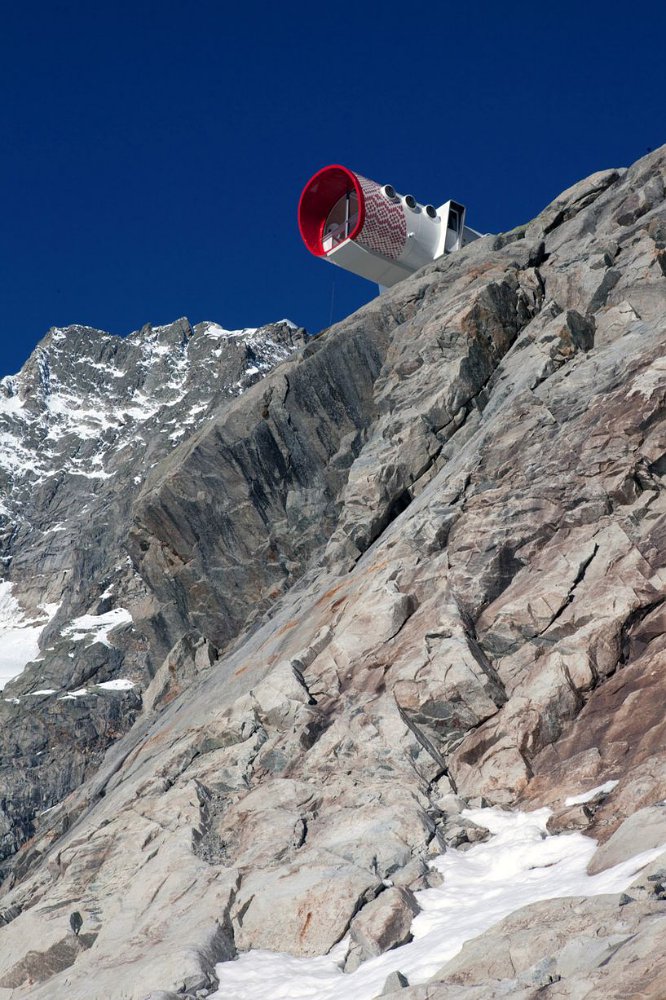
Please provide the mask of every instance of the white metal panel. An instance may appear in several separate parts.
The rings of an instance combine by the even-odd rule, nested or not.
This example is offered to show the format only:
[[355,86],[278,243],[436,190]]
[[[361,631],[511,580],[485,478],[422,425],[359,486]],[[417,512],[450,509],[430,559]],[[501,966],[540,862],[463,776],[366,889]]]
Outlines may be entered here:
[[407,267],[398,261],[390,261],[376,253],[371,253],[351,240],[347,240],[325,256],[328,261],[378,284],[389,287],[413,273],[414,268]]
[[407,225],[407,243],[404,250],[399,259],[399,263],[409,267],[413,271],[434,260],[438,253],[442,235],[442,220],[438,217],[432,220],[426,213],[423,206],[417,205],[416,209],[412,210],[406,207],[405,214]]

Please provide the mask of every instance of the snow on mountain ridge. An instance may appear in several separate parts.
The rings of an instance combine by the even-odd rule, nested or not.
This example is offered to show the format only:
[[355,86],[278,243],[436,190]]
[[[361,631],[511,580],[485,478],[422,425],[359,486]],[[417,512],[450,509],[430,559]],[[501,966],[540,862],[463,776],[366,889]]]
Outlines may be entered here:
[[[20,516],[24,487],[32,487],[62,473],[93,479],[108,478],[107,462],[127,448],[148,449],[148,438],[158,434],[162,439],[159,451],[169,450],[202,421],[208,409],[222,397],[236,395],[289,356],[294,325],[286,322],[267,327],[229,331],[208,322],[192,328],[185,319],[166,327],[146,327],[124,339],[89,328],[77,326],[51,330],[19,373],[0,379],[0,514]],[[210,348],[211,328],[214,341],[224,339],[224,346]]]
[[[81,659],[82,680],[88,678],[92,669],[73,645],[72,628],[85,617],[109,614],[107,590],[113,580],[121,590],[133,587],[131,566],[113,569],[116,557],[105,558],[127,529],[132,503],[153,467],[192,434],[213,413],[287,358],[305,341],[305,333],[288,322],[234,332],[227,338],[208,336],[209,322],[193,328],[186,319],[165,327],[145,327],[124,339],[83,326],[50,330],[18,374],[0,380],[0,554],[7,586],[14,586],[17,606],[30,619],[46,601],[63,605],[42,639],[55,645],[49,660],[21,678],[21,689],[46,686],[59,686]],[[16,677],[37,656],[40,628],[31,647],[3,677],[5,682]],[[92,577],[77,583],[81,559]],[[113,676],[113,667],[103,664],[98,652],[104,681]],[[82,552],[97,550],[93,566]]]

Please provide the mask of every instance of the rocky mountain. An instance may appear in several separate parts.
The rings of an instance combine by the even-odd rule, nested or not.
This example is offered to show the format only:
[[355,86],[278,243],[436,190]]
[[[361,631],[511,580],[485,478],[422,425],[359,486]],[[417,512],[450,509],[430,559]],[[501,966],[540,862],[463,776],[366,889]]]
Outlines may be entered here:
[[131,726],[141,705],[140,691],[149,682],[163,658],[135,631],[126,603],[150,599],[124,548],[132,521],[132,506],[152,469],[205,421],[208,414],[243,393],[305,342],[304,332],[285,322],[259,330],[227,331],[209,322],[193,327],[184,319],[164,328],[147,327],[124,339],[83,327],[50,330],[20,373],[0,381],[0,534],[4,572],[0,590],[0,686],[4,685],[0,742],[0,863],[34,832],[36,815],[60,801],[99,763],[108,745]]
[[629,168],[599,172],[563,193],[532,222],[437,261],[315,339],[286,323],[234,336],[208,324],[143,330],[124,341],[81,328],[50,332],[19,375],[2,383],[3,581],[0,605],[6,673],[20,671],[4,688],[0,742],[3,878],[0,918],[0,1000],[172,1000],[176,997],[456,1000],[664,997],[666,912],[666,603],[666,146]]

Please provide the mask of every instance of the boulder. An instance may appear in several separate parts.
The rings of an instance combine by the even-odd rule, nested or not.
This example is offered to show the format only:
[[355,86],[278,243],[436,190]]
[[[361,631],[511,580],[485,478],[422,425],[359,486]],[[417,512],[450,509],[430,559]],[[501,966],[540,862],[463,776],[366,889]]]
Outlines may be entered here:
[[596,874],[650,849],[662,848],[666,853],[666,801],[650,807],[640,809],[627,818],[603,845],[598,847],[588,866],[589,875]]
[[352,971],[364,960],[382,954],[411,940],[411,924],[420,909],[412,892],[404,888],[390,887],[364,906],[350,923],[350,951],[345,965],[346,971]]

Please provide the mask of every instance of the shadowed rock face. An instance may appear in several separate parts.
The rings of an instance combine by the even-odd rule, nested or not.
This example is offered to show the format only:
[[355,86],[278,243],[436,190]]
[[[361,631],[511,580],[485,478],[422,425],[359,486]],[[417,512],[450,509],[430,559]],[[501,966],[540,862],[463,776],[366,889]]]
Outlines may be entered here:
[[[34,544],[23,521],[6,535],[9,577],[29,612],[48,601],[64,603],[42,635],[43,659],[10,684],[2,737],[6,875],[0,914],[0,974],[14,981],[28,952],[58,952],[72,908],[80,911],[95,944],[22,997],[143,998],[152,991],[191,995],[215,985],[214,965],[249,947],[321,955],[351,930],[349,967],[406,939],[415,890],[430,883],[429,857],[479,836],[458,813],[468,798],[508,806],[551,805],[555,829],[588,828],[609,841],[594,870],[630,851],[639,808],[658,838],[666,789],[662,704],[666,526],[665,206],[666,148],[623,170],[602,171],[568,190],[530,224],[436,262],[309,343],[289,326],[258,332],[253,345],[283,344],[245,384],[239,375],[218,392],[204,363],[186,378],[208,401],[173,404],[162,396],[134,460],[129,440],[100,451],[111,428],[78,442],[89,467],[109,474],[94,485],[90,527],[76,533],[74,488],[40,480]],[[549,981],[555,997],[629,995],[648,989],[654,969],[646,957],[663,918],[661,897],[645,882],[634,909],[616,900],[540,903],[485,934],[428,985],[405,987],[397,997],[535,996]],[[103,643],[72,639],[72,620],[118,608],[132,616]],[[87,684],[74,723],[60,723],[69,702],[34,699],[28,719],[28,691]],[[173,365],[209,334],[168,328],[160,364]],[[69,554],[47,547],[53,511],[44,498],[61,490]],[[619,785],[582,808],[563,801],[611,779]],[[155,375],[158,390],[179,394],[184,369]],[[35,803],[48,769],[53,809],[38,817]],[[137,685],[123,692],[94,688],[95,681],[128,677]],[[53,462],[60,467],[78,456],[61,435]],[[604,940],[608,947],[566,950],[576,935]],[[88,725],[96,731],[77,751],[78,770],[66,758]],[[113,363],[97,353],[82,360],[82,373]],[[122,369],[132,387],[143,376],[136,358]],[[530,936],[518,962],[510,940]],[[40,772],[39,749],[49,754],[50,767]],[[9,768],[20,753],[21,784]],[[127,698],[115,733],[113,712]],[[41,372],[38,355],[23,370]]]

